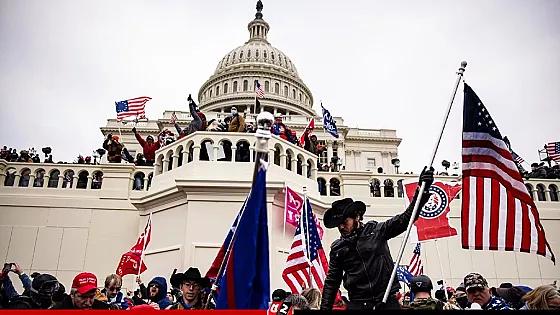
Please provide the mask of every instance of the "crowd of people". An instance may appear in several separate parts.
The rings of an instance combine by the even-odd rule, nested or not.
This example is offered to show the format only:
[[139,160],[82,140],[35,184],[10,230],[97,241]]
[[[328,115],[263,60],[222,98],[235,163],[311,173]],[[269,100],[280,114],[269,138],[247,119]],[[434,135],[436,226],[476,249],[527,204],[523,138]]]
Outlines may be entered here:
[[560,165],[558,164],[550,167],[543,162],[539,163],[531,163],[531,172],[524,170],[525,169],[520,170],[523,177],[527,179],[533,178],[550,179],[560,179]]
[[[215,309],[213,299],[207,304],[213,279],[202,276],[199,269],[191,267],[183,273],[174,273],[168,278],[160,276],[154,278],[145,285],[140,276],[136,278],[137,287],[135,291],[124,291],[122,287],[122,278],[115,274],[107,275],[103,283],[98,283],[98,277],[92,273],[84,272],[77,274],[73,280],[69,290],[53,275],[35,272],[29,276],[15,263],[9,263],[4,265],[0,278],[0,309],[17,309],[40,310],[51,309],[146,310],[188,310]],[[400,309],[426,310],[560,310],[560,293],[555,284],[543,285],[533,289],[526,286],[503,283],[498,287],[491,287],[480,273],[469,273],[461,284],[455,288],[443,285],[439,281],[440,288],[435,290],[431,279],[426,274],[411,278],[407,291],[399,292],[396,296]],[[294,310],[314,310],[327,309],[321,306],[322,292],[315,288],[307,288],[298,294],[279,289],[272,291],[271,302],[288,302]],[[345,310],[350,302],[345,296],[340,296],[329,309],[336,310]],[[14,287],[9,274],[16,274],[23,285],[23,292],[19,293]]]

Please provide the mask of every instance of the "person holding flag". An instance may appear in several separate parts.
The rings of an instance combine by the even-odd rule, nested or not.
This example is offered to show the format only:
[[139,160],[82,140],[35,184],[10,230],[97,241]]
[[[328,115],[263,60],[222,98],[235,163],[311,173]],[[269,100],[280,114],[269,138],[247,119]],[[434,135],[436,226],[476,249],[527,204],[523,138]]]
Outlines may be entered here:
[[[394,263],[390,253],[387,241],[405,232],[412,215],[415,202],[418,197],[418,190],[411,205],[403,213],[399,214],[384,222],[369,221],[365,225],[362,221],[366,210],[366,205],[360,201],[355,201],[350,198],[335,201],[330,209],[324,213],[324,223],[327,228],[337,228],[342,236],[331,245],[329,268],[324,284],[321,310],[331,310],[342,280],[349,296],[348,310],[373,309],[400,309],[396,294],[400,288],[398,280],[391,284],[390,296],[386,303],[382,303],[385,290],[389,283]],[[419,186],[424,182],[428,189],[434,181],[434,169],[425,167],[419,178]],[[420,200],[420,208],[429,200],[430,196],[427,188]],[[418,212],[414,220],[418,219]]]

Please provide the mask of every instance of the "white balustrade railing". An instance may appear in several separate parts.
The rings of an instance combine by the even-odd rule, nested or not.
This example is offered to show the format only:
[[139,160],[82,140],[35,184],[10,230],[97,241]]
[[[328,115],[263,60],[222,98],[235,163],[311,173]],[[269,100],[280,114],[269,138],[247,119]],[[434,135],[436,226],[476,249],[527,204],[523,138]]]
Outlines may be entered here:
[[[254,133],[210,132],[196,132],[156,151],[155,168],[155,176],[174,170],[190,163],[208,162],[217,163],[225,162],[234,163],[243,163],[254,162],[256,137]],[[317,157],[300,147],[273,135],[269,141],[269,160],[271,164],[314,180],[317,178]]]

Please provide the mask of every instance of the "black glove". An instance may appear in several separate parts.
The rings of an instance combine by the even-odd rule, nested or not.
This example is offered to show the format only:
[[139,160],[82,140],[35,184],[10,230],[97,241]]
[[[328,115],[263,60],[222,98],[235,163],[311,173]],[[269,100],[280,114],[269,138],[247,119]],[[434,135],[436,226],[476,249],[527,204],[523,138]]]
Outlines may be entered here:
[[425,166],[419,177],[419,186],[421,186],[423,181],[424,182],[426,183],[425,189],[426,193],[432,184],[433,184],[434,180],[434,169],[432,166],[428,171],[427,166]]
[[112,134],[108,134],[107,138],[108,140],[112,139],[113,135],[112,137]]
[[191,95],[192,94],[189,94],[188,99],[189,103],[191,103],[193,101]]
[[136,134],[136,127],[133,127],[132,130],[133,133]]

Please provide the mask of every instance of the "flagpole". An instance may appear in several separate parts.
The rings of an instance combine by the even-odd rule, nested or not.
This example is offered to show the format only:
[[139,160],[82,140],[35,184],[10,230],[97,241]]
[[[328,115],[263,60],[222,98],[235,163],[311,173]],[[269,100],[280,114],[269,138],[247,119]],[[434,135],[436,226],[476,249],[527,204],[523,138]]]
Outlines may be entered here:
[[286,185],[285,194],[285,201],[284,206],[285,204],[284,213],[283,230],[283,242],[285,239],[286,228],[287,212],[288,194],[287,186]]
[[[410,233],[413,223],[418,211],[419,205],[426,187],[426,183],[422,182],[413,210],[411,218],[409,221],[407,229],[399,250],[396,262],[393,268],[392,273],[385,292],[382,302],[386,303],[389,296],[392,285],[395,278],[398,266],[402,258]],[[430,164],[428,168],[432,167],[448,118],[450,113],[457,90],[464,73],[467,63],[466,61],[462,61],[459,69],[458,69],[456,81],[450,98],[448,106],[438,138],[432,153]]]
[[440,267],[443,286],[445,293],[445,299],[447,302],[447,294],[446,287],[447,289],[446,283],[444,271],[440,253],[438,244],[437,239],[434,239],[436,250],[438,257]]
[[[308,211],[307,204],[307,189],[304,185],[303,190],[304,203],[303,208],[303,217],[305,221],[305,227],[307,227],[307,232],[306,234],[304,229],[301,233],[305,233],[306,242],[306,254],[308,262],[311,263],[310,250],[309,231],[310,233],[307,211]],[[311,266],[310,264],[308,268],[309,278],[309,287],[313,287],[312,284],[312,279]]]
[[[146,243],[147,235],[144,235],[142,252],[138,271],[137,278],[140,277],[141,269],[143,261],[144,253],[146,247]],[[148,222],[150,225],[150,229],[149,233],[151,234],[151,228],[152,214],[151,211],[148,218]],[[136,291],[136,287],[137,283],[136,280],[133,288],[134,288],[133,292]]]
[[[249,197],[252,192],[252,188],[254,187],[258,173],[262,162],[268,162],[268,142],[271,137],[270,128],[273,122],[273,117],[271,113],[267,112],[263,112],[257,116],[257,124],[258,128],[255,135],[257,139],[255,147],[256,154],[254,171],[252,181],[251,190],[249,193]],[[218,288],[219,278],[223,272],[229,257],[238,229],[236,227],[233,231],[231,239],[217,274],[216,281],[212,285],[211,291],[208,297],[203,309],[207,309],[214,294]],[[237,221],[238,225],[243,216],[248,198],[240,211]]]

